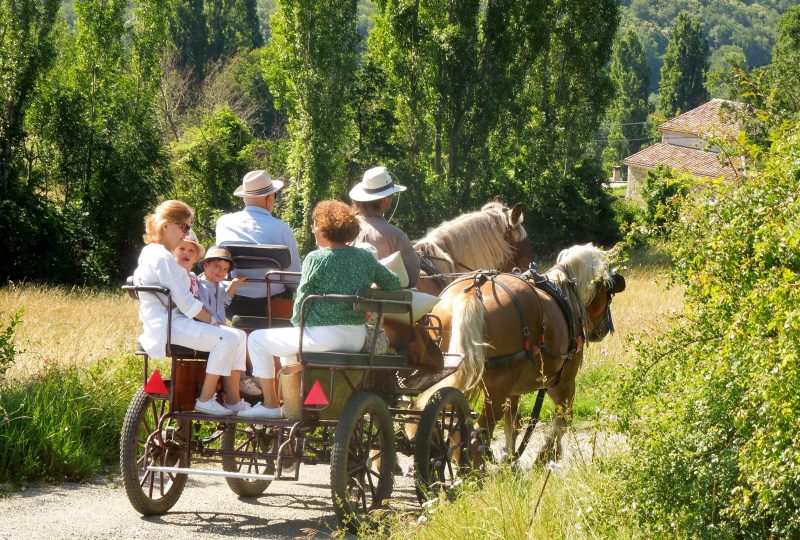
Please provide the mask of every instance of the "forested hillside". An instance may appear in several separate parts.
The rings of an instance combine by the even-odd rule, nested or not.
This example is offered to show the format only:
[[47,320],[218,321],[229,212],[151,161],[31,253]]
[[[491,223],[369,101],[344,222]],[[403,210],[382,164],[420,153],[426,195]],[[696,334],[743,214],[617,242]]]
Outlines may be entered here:
[[770,52],[775,41],[776,27],[779,16],[789,8],[798,4],[793,0],[756,0],[752,1],[726,0],[621,0],[622,8],[621,28],[634,30],[642,43],[650,70],[650,91],[658,91],[662,58],[674,24],[680,12],[687,12],[699,18],[703,32],[709,43],[710,61],[712,69],[723,64],[725,57],[743,58],[746,67],[751,68],[761,66],[770,62]]

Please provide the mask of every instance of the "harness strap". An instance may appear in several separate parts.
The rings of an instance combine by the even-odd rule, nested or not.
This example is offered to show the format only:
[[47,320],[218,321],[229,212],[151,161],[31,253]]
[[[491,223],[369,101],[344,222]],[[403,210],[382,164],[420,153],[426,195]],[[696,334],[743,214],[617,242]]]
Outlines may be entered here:
[[524,452],[529,442],[535,427],[537,424],[540,416],[545,394],[547,390],[545,387],[538,390],[537,395],[528,425],[518,448],[515,453],[514,459],[518,459],[520,455]]
[[426,274],[435,282],[437,286],[443,289],[446,287],[447,283],[443,277],[442,278],[437,269],[429,257],[419,252],[417,252],[420,262],[420,269]]
[[527,314],[519,300],[512,290],[499,280],[492,279],[493,284],[500,286],[510,297],[516,309],[522,325],[523,349],[525,352],[527,358],[532,361],[534,360],[534,352],[530,340],[530,331]]

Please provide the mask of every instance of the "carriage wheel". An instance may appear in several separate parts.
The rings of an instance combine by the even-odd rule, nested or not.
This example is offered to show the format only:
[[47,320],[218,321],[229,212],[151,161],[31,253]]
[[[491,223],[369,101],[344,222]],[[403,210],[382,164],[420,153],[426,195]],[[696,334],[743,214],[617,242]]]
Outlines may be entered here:
[[143,515],[154,515],[166,513],[179,499],[187,481],[187,475],[181,474],[147,471],[148,466],[174,466],[180,463],[181,452],[188,444],[186,438],[187,426],[181,426],[175,421],[165,417],[168,412],[169,401],[165,399],[155,399],[147,395],[140,387],[129,406],[124,420],[120,442],[120,466],[124,488],[132,506]]
[[[246,452],[252,455],[243,457],[222,454],[223,470],[230,472],[243,472],[261,474],[274,474],[275,470],[274,463],[256,455],[258,451],[262,453],[269,452],[274,445],[274,439],[266,434],[265,429],[230,423],[223,434],[222,451],[233,451]],[[226,478],[229,487],[237,495],[241,497],[254,497],[263,493],[270,484],[271,480],[264,480],[237,478]]]
[[365,519],[368,513],[380,507],[385,499],[390,496],[393,488],[393,471],[395,460],[395,443],[393,426],[387,405],[378,395],[368,392],[359,392],[348,401],[336,428],[333,441],[331,463],[331,485],[334,509],[340,521],[354,531]]
[[414,463],[417,474],[417,489],[421,502],[440,491],[451,492],[461,479],[471,468],[471,458],[469,444],[471,425],[470,409],[463,394],[456,388],[449,387],[437,390],[427,403],[421,415],[415,439]]

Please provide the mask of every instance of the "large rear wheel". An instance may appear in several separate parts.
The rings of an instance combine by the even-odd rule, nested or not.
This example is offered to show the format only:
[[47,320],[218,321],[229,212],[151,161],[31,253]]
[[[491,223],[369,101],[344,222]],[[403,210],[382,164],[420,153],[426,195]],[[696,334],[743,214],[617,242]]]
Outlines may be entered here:
[[462,392],[455,388],[447,387],[436,391],[426,405],[421,415],[415,439],[414,451],[415,467],[417,474],[417,491],[422,502],[441,491],[452,494],[454,488],[460,484],[463,477],[471,468],[471,459],[469,445],[471,426],[471,418],[469,406]]
[[187,475],[147,470],[150,466],[173,467],[180,463],[181,452],[188,446],[187,434],[190,428],[167,417],[169,401],[165,399],[156,399],[146,394],[141,387],[132,399],[124,419],[120,443],[120,466],[124,488],[132,506],[143,515],[156,515],[165,513],[179,500],[187,480]]
[[390,496],[393,488],[393,474],[395,459],[395,442],[392,421],[387,405],[378,395],[368,392],[360,392],[352,397],[345,407],[335,431],[332,449],[331,466],[331,488],[335,512],[340,521],[354,531],[367,521],[369,513],[381,507],[384,500]]

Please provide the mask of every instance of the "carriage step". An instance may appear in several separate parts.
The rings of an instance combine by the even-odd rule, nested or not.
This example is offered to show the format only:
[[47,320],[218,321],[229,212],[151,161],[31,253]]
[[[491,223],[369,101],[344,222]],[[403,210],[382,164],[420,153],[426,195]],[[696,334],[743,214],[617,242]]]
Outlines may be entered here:
[[230,472],[226,471],[173,467],[149,466],[146,470],[154,472],[162,472],[178,474],[186,474],[210,476],[229,478],[239,478],[251,480],[267,480],[271,481],[276,479],[275,475],[270,475],[254,473]]

